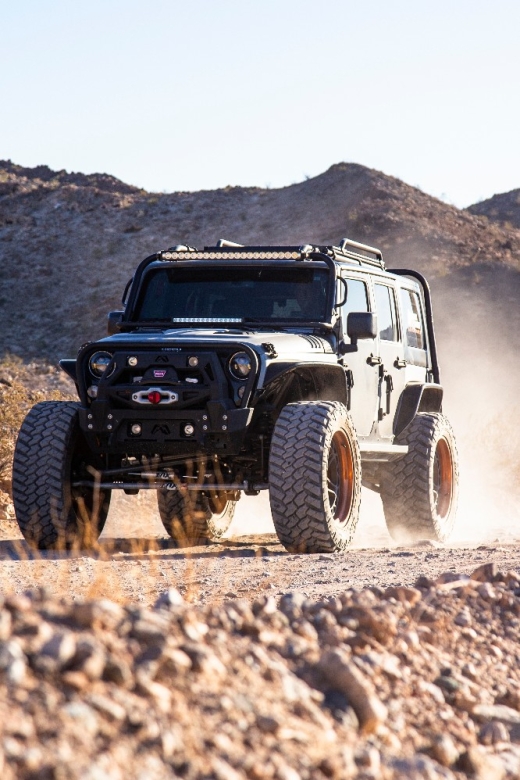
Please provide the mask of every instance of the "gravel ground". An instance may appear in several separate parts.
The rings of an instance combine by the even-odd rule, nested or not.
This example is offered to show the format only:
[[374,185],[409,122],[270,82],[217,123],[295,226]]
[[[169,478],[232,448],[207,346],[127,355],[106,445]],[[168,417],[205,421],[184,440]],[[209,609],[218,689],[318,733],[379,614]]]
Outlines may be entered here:
[[[53,552],[34,554],[25,543],[13,518],[12,506],[3,509],[4,520],[0,525],[0,589],[21,594],[32,587],[45,586],[56,596],[69,598],[108,597],[122,603],[152,604],[165,587],[176,587],[191,603],[212,604],[235,598],[253,598],[266,593],[274,595],[297,589],[311,598],[334,596],[349,588],[386,587],[393,585],[412,585],[420,575],[435,577],[446,571],[469,573],[484,561],[492,560],[503,570],[520,569],[520,540],[515,540],[510,529],[504,529],[495,540],[463,542],[445,546],[430,542],[419,543],[413,547],[396,547],[387,532],[374,494],[364,490],[364,508],[353,546],[348,552],[326,555],[289,555],[277,540],[269,514],[266,493],[255,499],[240,499],[229,537],[209,546],[177,550],[165,534],[156,511],[155,496],[142,491],[137,498],[118,494],[113,501],[105,530],[95,553],[78,552],[73,555]],[[260,533],[246,533],[253,528]]]
[[[71,555],[57,552],[34,554],[25,543],[9,508],[0,529],[0,588],[5,593],[21,593],[34,587],[45,586],[56,596],[69,598],[108,597],[122,603],[152,604],[166,587],[176,587],[191,603],[212,604],[235,598],[254,598],[264,594],[278,595],[295,589],[314,599],[337,595],[349,588],[359,589],[374,586],[411,585],[423,574],[434,578],[446,571],[469,573],[484,561],[493,560],[501,570],[520,569],[520,543],[512,540],[510,532],[504,532],[500,540],[443,546],[432,542],[419,543],[413,547],[396,547],[387,533],[376,503],[370,506],[370,494],[367,490],[365,509],[352,549],[346,552],[326,555],[289,555],[277,540],[268,511],[267,496],[240,500],[229,538],[214,544],[182,550],[175,549],[165,534],[155,508],[155,496],[141,492],[137,498],[118,495],[113,502],[105,530],[95,553],[78,552]],[[253,535],[244,532],[252,528],[261,532]]]

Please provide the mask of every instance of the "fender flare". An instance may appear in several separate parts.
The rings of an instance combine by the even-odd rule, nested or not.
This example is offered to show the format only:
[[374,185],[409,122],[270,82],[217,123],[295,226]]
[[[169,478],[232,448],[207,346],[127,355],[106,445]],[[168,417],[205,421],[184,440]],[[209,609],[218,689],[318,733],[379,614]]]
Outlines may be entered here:
[[339,364],[301,363],[281,363],[270,364],[266,373],[264,388],[264,394],[269,395],[273,394],[273,402],[276,406],[291,382],[296,378],[313,385],[312,398],[307,399],[298,397],[298,393],[283,404],[301,400],[339,401],[348,407],[348,394],[347,379],[345,371]]
[[406,386],[399,399],[394,420],[393,430],[394,436],[400,435],[412,421],[418,413],[427,412],[432,412],[434,413],[442,411],[443,388],[440,384],[430,383],[423,384],[418,382],[412,382]]

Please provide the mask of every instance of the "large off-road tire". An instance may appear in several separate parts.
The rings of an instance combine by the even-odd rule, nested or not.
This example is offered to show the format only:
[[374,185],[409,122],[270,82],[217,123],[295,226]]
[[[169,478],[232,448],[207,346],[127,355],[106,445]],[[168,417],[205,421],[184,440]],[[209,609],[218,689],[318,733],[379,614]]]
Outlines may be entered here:
[[181,488],[174,491],[163,489],[158,490],[158,506],[161,520],[167,533],[174,539],[178,547],[196,546],[206,544],[211,540],[218,540],[226,533],[233,519],[237,501],[228,498],[224,493],[214,492],[209,496],[202,495],[196,491],[190,492]]
[[73,402],[40,402],[30,410],[20,428],[15,450],[13,466],[13,498],[16,515],[22,534],[32,546],[42,550],[55,549],[89,548],[95,543],[104,526],[109,507],[111,491],[87,488],[73,488],[72,483],[78,479],[93,478],[86,468],[93,463],[93,459],[79,427],[78,416],[78,404]]
[[409,543],[423,539],[445,541],[451,535],[457,510],[459,470],[456,442],[450,423],[444,415],[436,413],[420,413],[397,439],[395,443],[409,445],[408,454],[387,467],[382,475],[380,489],[387,526],[392,538],[401,543]]
[[335,402],[302,402],[285,405],[276,423],[272,437],[269,464],[269,487],[271,510],[276,531],[281,542],[289,552],[328,553],[346,549],[353,537],[358,519],[361,493],[361,460],[356,435],[349,413],[343,404]]

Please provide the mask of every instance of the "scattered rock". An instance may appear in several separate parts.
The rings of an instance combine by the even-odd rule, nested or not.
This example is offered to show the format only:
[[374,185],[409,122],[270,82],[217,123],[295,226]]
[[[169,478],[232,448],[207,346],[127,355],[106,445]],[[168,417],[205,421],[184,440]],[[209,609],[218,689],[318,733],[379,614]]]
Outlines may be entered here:
[[354,665],[350,662],[348,657],[338,651],[330,651],[323,654],[319,662],[318,668],[330,685],[345,695],[354,710],[359,721],[361,732],[366,733],[374,733],[380,725],[384,723],[387,717],[387,710],[375,693],[372,685]]
[[510,742],[510,734],[503,722],[495,720],[484,723],[479,732],[479,741],[484,745],[494,745],[498,743],[506,742]]
[[494,562],[490,562],[482,564],[478,567],[471,573],[470,578],[479,582],[493,582],[498,572],[498,568]]
[[474,707],[472,711],[473,717],[480,722],[493,721],[515,725],[520,724],[520,712],[504,705],[491,705],[479,704]]
[[497,756],[488,753],[485,749],[478,746],[472,746],[462,755],[459,763],[460,769],[478,780],[503,780],[507,774],[504,765]]
[[452,738],[449,734],[442,734],[435,737],[430,750],[432,757],[443,766],[450,767],[459,759],[459,753]]

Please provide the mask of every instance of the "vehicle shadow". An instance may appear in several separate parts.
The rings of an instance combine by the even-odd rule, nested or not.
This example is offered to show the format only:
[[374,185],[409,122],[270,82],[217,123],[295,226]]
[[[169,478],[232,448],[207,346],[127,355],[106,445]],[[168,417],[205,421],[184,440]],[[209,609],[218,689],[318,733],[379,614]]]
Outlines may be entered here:
[[19,538],[0,540],[0,561],[18,560],[59,560],[89,558],[99,560],[115,558],[121,555],[133,559],[142,559],[151,557],[155,560],[161,559],[176,560],[190,560],[220,558],[247,558],[270,557],[287,555],[274,534],[258,536],[245,536],[212,542],[205,546],[178,548],[172,539],[164,538],[149,538],[129,537],[123,538],[101,537],[96,544],[95,549],[84,550],[80,549],[42,551],[33,549],[25,540]]

